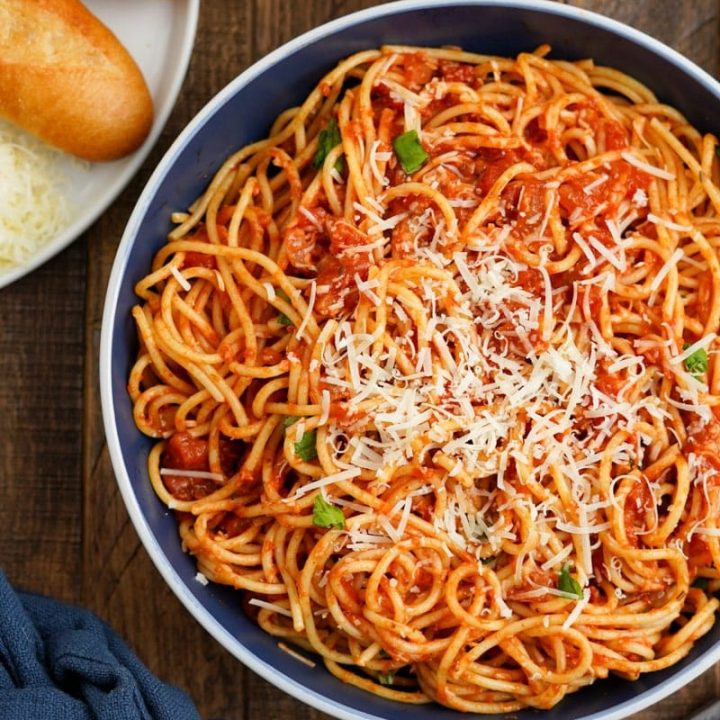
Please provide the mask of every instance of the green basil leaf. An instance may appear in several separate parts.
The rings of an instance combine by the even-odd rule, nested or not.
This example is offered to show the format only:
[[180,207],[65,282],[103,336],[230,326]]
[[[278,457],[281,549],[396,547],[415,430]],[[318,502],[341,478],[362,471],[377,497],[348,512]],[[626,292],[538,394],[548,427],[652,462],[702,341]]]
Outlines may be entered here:
[[320,493],[315,497],[313,509],[313,524],[319,527],[328,528],[334,528],[340,530],[344,529],[345,525],[345,518],[341,508],[337,507],[326,501],[322,495]]
[[299,441],[294,443],[295,454],[303,460],[306,461],[311,461],[317,457],[316,444],[316,431],[314,430],[309,432],[304,432]]
[[558,589],[566,593],[575,595],[579,599],[583,599],[583,591],[578,581],[570,575],[570,568],[569,564],[565,564],[562,569],[559,578],[558,585]]
[[283,419],[282,424],[283,428],[286,429],[292,425],[300,419],[298,416],[287,416]]
[[[277,319],[280,325],[288,326],[293,324],[291,320],[288,316],[283,313],[280,313]],[[276,295],[285,301],[290,303],[290,299],[286,292],[281,289],[277,289]]]
[[[313,160],[313,167],[316,169],[321,169],[327,156],[333,148],[340,144],[342,140],[336,120],[333,117],[328,123],[325,129],[320,131],[319,136],[318,148]],[[344,164],[341,156],[336,162],[334,167],[340,174],[344,170]]]
[[388,673],[379,673],[377,678],[379,683],[383,685],[392,685],[394,682],[395,673],[391,671],[386,672]]
[[393,146],[396,154],[404,170],[408,174],[412,174],[425,164],[429,158],[428,154],[420,143],[418,135],[415,130],[411,130],[396,137],[393,142]]
[[[707,351],[703,348],[699,348],[685,359],[684,363],[686,370],[694,375],[702,374],[706,372],[708,367]],[[687,343],[686,343],[683,348],[686,349],[691,346]]]

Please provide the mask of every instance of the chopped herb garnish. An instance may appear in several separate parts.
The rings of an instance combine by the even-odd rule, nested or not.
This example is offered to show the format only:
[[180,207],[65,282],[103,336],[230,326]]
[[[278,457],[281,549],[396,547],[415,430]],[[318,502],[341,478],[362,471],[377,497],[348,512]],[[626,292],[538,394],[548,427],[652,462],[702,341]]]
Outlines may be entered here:
[[[687,357],[684,362],[686,370],[694,375],[702,374],[706,372],[708,367],[707,356],[707,351],[703,348],[699,348]],[[686,343],[683,348],[686,349],[691,346]]]
[[292,425],[300,419],[298,416],[287,416],[283,419],[282,424],[284,429],[286,429]]
[[700,589],[704,591],[707,591],[709,587],[709,579],[705,577],[696,577],[692,584],[692,587]]
[[345,518],[342,509],[326,501],[322,495],[320,493],[315,497],[313,509],[313,525],[325,528],[334,528],[340,530],[344,529],[345,525]]
[[386,673],[379,673],[377,678],[379,683],[383,685],[392,685],[394,682],[394,676],[395,678],[394,672],[390,671]]
[[416,130],[410,130],[395,138],[393,142],[393,146],[396,154],[404,170],[407,174],[412,174],[425,164],[430,157],[421,144]]
[[578,581],[570,575],[570,568],[569,564],[565,564],[562,569],[559,578],[558,585],[558,589],[563,592],[574,595],[579,599],[583,599],[583,591]]
[[316,444],[316,432],[315,430],[308,432],[304,432],[300,440],[294,443],[295,454],[303,460],[310,461],[317,457]]
[[[320,169],[323,165],[327,156],[333,148],[340,144],[342,140],[336,120],[333,118],[328,123],[325,129],[321,130],[319,134],[318,148],[313,160],[313,168]],[[334,167],[340,174],[344,167],[343,158],[339,157],[334,166]]]
[[[277,319],[280,325],[288,326],[293,324],[291,320],[288,316],[283,313],[280,313]],[[290,299],[286,292],[279,288],[276,292],[277,296],[290,304]]]

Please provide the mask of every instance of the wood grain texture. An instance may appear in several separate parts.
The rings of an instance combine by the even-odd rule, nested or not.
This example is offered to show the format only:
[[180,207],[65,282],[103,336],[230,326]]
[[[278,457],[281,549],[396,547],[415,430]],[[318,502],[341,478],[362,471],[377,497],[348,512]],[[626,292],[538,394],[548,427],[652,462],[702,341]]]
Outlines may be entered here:
[[86,243],[81,240],[33,274],[0,292],[0,306],[4,310],[0,322],[0,519],[4,531],[0,540],[0,564],[11,580],[37,591],[52,594],[67,600],[80,600],[78,580],[81,572],[82,482],[81,459],[83,391],[82,387],[86,261]]
[[[103,434],[98,381],[98,360],[102,307],[113,257],[132,207],[150,173],[176,135],[217,91],[255,60],[301,32],[328,20],[377,3],[369,0],[231,0],[204,0],[192,61],[179,100],[153,152],[122,195],[80,240],[32,275],[1,291],[0,348],[0,517],[0,565],[16,585],[86,605],[112,624],[156,675],[189,691],[205,720],[269,720],[282,719],[317,720],[325,716],[297,702],[241,666],[194,621],[167,588],[139,542],[116,487]],[[579,0],[570,3],[617,18],[675,47],[714,75],[718,74],[720,55],[718,0]],[[632,720],[679,720],[720,692],[720,674],[714,668],[671,697],[636,716]]]

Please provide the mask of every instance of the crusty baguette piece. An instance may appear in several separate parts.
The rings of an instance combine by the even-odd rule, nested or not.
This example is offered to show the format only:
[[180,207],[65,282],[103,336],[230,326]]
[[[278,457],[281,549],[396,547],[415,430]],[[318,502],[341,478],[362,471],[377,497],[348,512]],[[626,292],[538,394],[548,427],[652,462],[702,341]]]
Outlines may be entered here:
[[150,130],[153,119],[152,100],[141,71],[119,40],[78,0],[0,0],[0,116],[36,135],[53,146],[90,161],[114,160],[130,153],[140,146]]

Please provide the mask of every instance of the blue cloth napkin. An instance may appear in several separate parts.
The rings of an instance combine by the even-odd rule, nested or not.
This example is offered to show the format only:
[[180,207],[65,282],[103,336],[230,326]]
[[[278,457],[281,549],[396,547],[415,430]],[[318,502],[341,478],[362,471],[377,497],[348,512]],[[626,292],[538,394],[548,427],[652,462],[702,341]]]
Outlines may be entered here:
[[199,716],[190,699],[178,689],[163,683],[154,677],[111,628],[90,612],[37,595],[15,591],[0,571],[0,719],[5,720],[199,720]]

